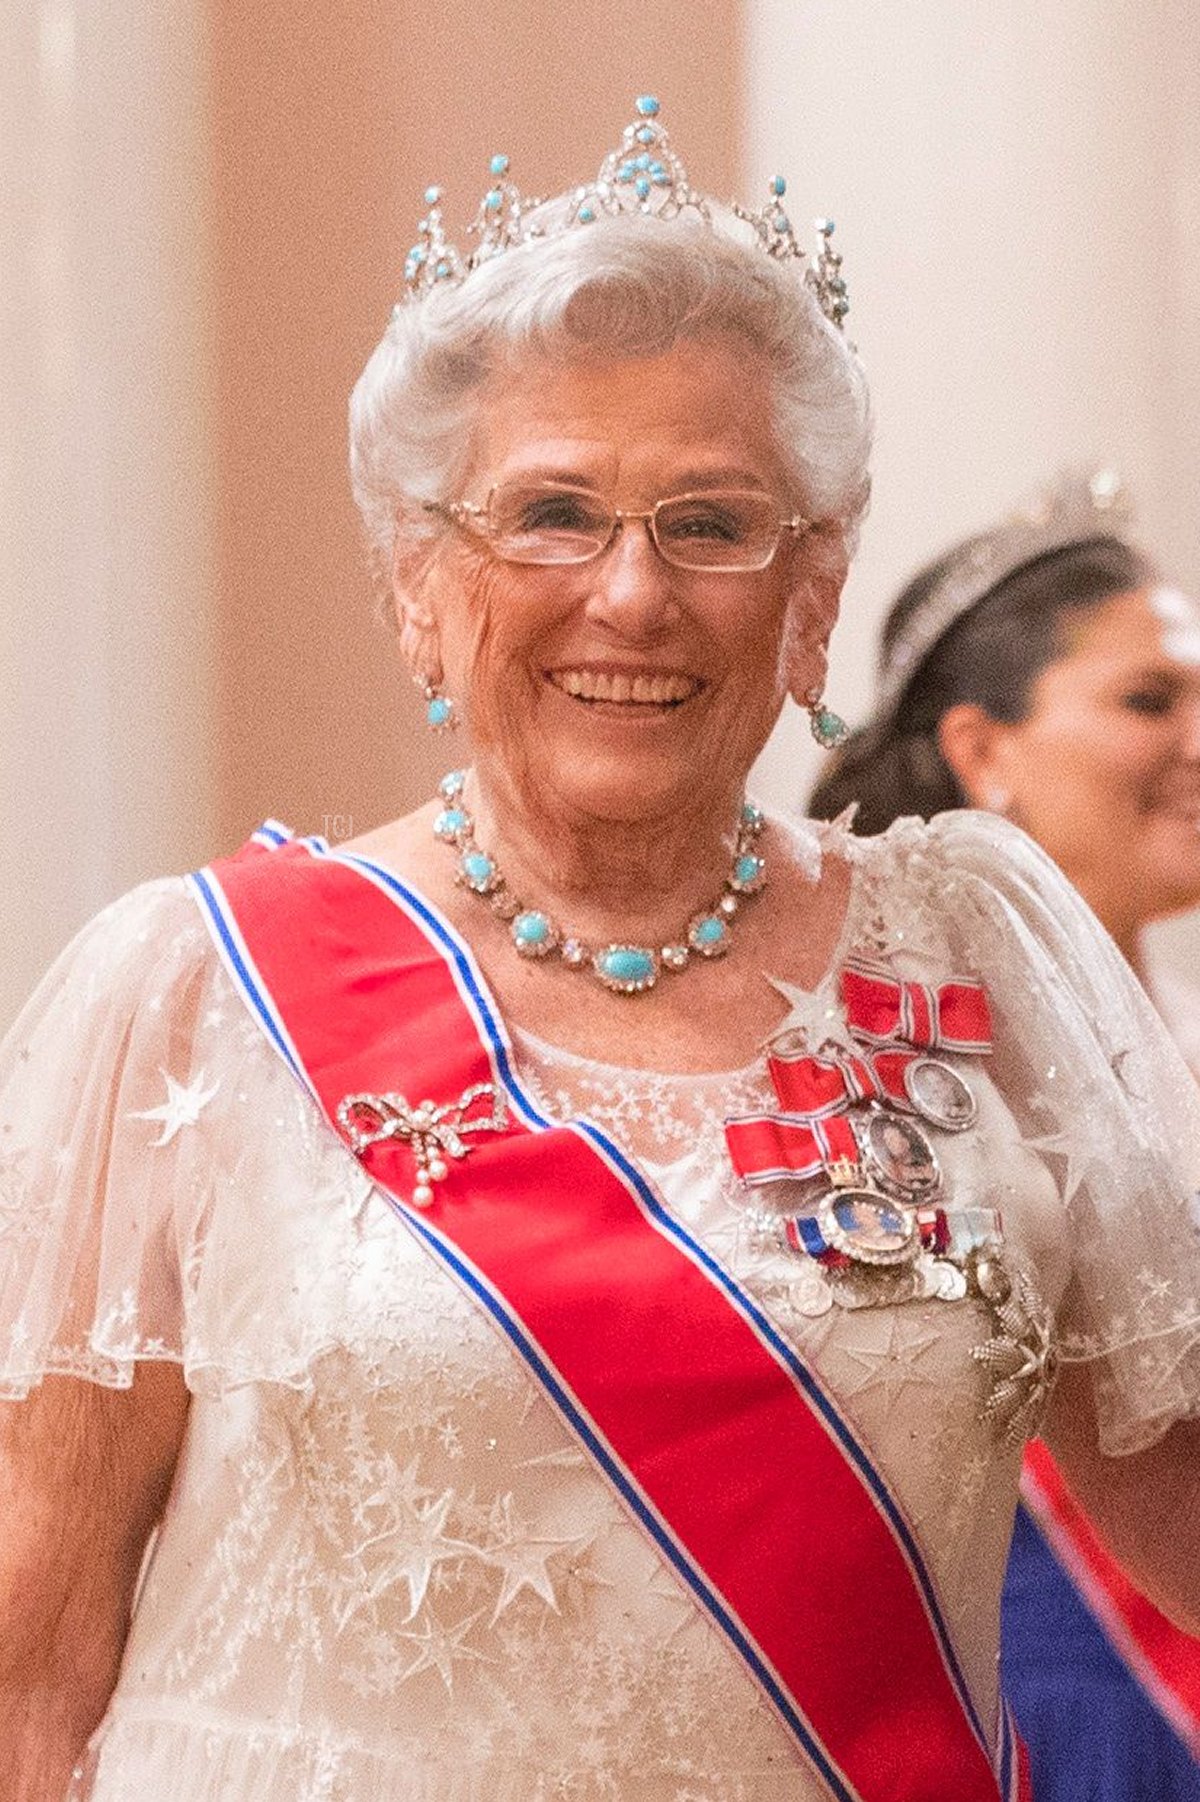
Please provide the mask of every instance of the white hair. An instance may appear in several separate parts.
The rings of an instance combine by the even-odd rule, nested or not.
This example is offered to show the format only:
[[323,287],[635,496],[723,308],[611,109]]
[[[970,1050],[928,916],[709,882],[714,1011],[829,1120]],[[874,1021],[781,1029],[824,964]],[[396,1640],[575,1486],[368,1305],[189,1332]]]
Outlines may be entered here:
[[[777,447],[797,490],[790,498],[804,513],[840,527],[840,548],[851,554],[869,494],[870,409],[864,373],[851,348],[821,312],[797,261],[777,261],[740,237],[733,217],[719,228],[632,214],[605,219],[515,248],[478,267],[462,284],[437,287],[420,301],[402,302],[354,388],[350,404],[350,463],[353,493],[365,525],[372,560],[381,574],[390,567],[401,502],[444,499],[453,494],[470,452],[479,392],[490,375],[531,358],[568,362],[598,356],[654,356],[678,342],[716,334],[748,341],[772,379]],[[437,521],[419,525],[408,511],[404,530],[437,532]]]

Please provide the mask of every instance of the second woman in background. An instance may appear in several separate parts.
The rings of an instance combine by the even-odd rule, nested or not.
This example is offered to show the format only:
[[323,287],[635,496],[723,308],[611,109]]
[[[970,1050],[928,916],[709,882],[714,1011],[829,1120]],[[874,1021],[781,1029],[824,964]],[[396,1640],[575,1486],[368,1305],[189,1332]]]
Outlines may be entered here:
[[[830,817],[857,803],[856,832],[881,833],[898,817],[970,806],[1006,814],[1042,844],[1088,901],[1158,1005],[1200,1078],[1200,997],[1149,955],[1143,931],[1153,921],[1200,904],[1200,605],[1167,584],[1125,535],[1126,512],[1116,482],[1106,474],[1064,480],[1026,511],[946,552],[905,586],[885,619],[876,710],[840,752],[810,800],[812,815]],[[1005,1600],[1005,1680],[1030,1750],[1038,1802],[1196,1802],[1200,1797],[1200,1643],[1171,1627],[1137,1592],[1105,1551],[1043,1449],[1035,1444],[1027,1459]]]

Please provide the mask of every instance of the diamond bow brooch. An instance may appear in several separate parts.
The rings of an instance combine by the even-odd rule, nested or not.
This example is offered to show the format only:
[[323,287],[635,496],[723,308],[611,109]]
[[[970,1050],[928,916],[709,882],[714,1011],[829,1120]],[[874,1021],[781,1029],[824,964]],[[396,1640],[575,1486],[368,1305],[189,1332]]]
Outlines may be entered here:
[[455,1102],[440,1106],[426,1099],[414,1106],[400,1093],[347,1095],[338,1105],[337,1118],[355,1154],[361,1157],[370,1146],[393,1139],[411,1144],[416,1161],[412,1204],[426,1209],[434,1199],[433,1185],[448,1175],[447,1158],[464,1159],[472,1149],[467,1136],[481,1132],[500,1132],[508,1125],[505,1101],[493,1083],[483,1082],[468,1087]]

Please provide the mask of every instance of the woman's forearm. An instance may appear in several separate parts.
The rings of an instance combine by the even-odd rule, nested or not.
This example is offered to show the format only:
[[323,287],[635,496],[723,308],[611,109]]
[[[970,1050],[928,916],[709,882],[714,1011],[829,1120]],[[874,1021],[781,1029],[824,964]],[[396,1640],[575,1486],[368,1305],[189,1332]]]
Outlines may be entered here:
[[61,1802],[67,1793],[72,1773],[84,1754],[90,1733],[101,1718],[113,1683],[100,1690],[92,1689],[65,1672],[54,1675],[22,1676],[11,1674],[0,1690],[0,1802]]
[[1067,1480],[1111,1551],[1152,1601],[1182,1629],[1200,1636],[1200,1421],[1181,1422],[1145,1451],[1122,1457],[1105,1457],[1096,1449],[1090,1380],[1078,1372],[1069,1372],[1060,1388],[1046,1436]]
[[[52,1553],[53,1538],[48,1535],[34,1553],[15,1533],[0,1561],[3,1603],[0,1609],[0,1802],[62,1802],[69,1780],[107,1706],[118,1675],[128,1621],[131,1588],[128,1572],[97,1534],[86,1540],[74,1562],[68,1560],[65,1543]],[[67,1581],[54,1582],[55,1567]]]
[[109,1391],[69,1378],[49,1378],[27,1401],[0,1403],[0,1749],[0,1802],[61,1802],[91,1733],[104,1713],[118,1676],[139,1570],[150,1534],[166,1500],[187,1416],[187,1392],[174,1366],[140,1366],[130,1391]]

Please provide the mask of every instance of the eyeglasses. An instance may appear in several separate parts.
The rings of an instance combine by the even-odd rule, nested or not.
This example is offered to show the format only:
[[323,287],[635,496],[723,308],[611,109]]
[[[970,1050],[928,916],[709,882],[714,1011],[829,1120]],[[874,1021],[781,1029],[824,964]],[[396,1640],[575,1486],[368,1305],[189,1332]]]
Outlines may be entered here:
[[529,565],[567,565],[592,561],[607,549],[620,526],[644,521],[656,551],[669,565],[691,571],[750,572],[768,567],[785,532],[799,536],[815,523],[799,516],[781,515],[773,497],[756,490],[705,490],[664,498],[646,511],[622,511],[591,489],[550,482],[510,482],[493,486],[483,507],[467,501],[423,502],[424,508],[487,538],[492,552],[503,561]]

